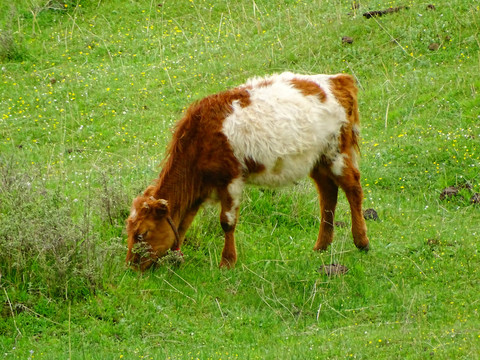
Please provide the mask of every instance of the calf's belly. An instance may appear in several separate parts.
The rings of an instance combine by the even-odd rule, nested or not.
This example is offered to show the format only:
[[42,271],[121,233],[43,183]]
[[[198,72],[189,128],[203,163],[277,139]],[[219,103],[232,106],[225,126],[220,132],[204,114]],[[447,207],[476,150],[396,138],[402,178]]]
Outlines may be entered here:
[[277,159],[269,164],[264,164],[264,169],[257,173],[249,174],[246,180],[248,184],[273,187],[284,186],[289,185],[308,176],[318,160],[318,154],[298,154]]

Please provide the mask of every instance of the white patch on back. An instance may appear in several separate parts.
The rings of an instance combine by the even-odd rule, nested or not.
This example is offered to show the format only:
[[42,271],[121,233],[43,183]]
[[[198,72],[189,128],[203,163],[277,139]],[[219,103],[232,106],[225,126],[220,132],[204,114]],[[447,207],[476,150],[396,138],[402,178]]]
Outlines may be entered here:
[[[322,155],[332,162],[338,155],[338,140],[342,125],[348,121],[344,109],[338,102],[330,90],[331,75],[297,75],[290,72],[265,78],[254,78],[246,82],[251,104],[243,108],[237,103],[232,104],[233,112],[224,120],[223,131],[231,144],[237,158],[243,165],[244,159],[251,159],[265,166],[265,171],[251,175],[246,181],[260,185],[280,186],[288,184],[308,175]],[[290,83],[293,78],[312,81],[322,88],[326,95],[326,99],[323,103],[318,96],[305,96]]]

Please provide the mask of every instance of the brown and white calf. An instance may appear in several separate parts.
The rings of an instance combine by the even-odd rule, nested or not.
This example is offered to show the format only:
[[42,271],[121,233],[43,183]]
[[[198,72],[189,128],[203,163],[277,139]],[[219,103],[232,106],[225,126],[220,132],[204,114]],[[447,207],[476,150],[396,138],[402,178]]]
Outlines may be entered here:
[[[287,72],[263,78],[254,78],[239,87],[207,97],[191,105],[177,125],[159,178],[140,196],[135,199],[127,222],[128,242],[127,262],[141,270],[146,269],[170,250],[179,250],[185,238],[185,234],[201,205],[208,199],[219,200],[221,205],[220,222],[225,234],[225,240],[220,267],[233,267],[237,259],[234,232],[238,219],[241,196],[245,184],[279,186],[291,183],[308,175],[313,179],[318,189],[321,211],[321,224],[314,250],[325,250],[332,241],[334,229],[334,216],[339,186],[345,191],[351,209],[353,241],[359,249],[368,250],[369,245],[362,210],[363,195],[357,161],[359,126],[356,83],[350,75],[301,75]],[[134,251],[135,244],[144,244],[148,250],[142,254]]]

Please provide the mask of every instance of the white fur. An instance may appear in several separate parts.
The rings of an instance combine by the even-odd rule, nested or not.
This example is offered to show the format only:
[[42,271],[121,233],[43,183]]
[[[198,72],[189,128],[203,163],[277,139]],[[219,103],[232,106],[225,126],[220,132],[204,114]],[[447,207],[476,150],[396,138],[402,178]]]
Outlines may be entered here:
[[131,209],[130,218],[134,221],[135,221],[137,216],[137,212],[135,208],[136,207],[132,207]]
[[[329,79],[335,76],[327,75],[301,75],[290,73],[284,73],[264,78],[256,78],[248,80],[245,87],[249,90],[251,104],[243,108],[237,101],[233,103],[233,112],[224,120],[223,131],[229,140],[236,156],[245,168],[244,160],[249,158],[265,166],[265,171],[250,176],[247,181],[254,184],[275,186],[287,184],[307,176],[322,154],[334,163],[335,175],[341,174],[343,166],[343,158],[338,152],[338,140],[342,125],[347,122],[345,110],[338,102],[331,92]],[[316,82],[326,94],[326,101],[322,102],[318,96],[305,96],[289,82],[294,78]],[[273,83],[266,85],[265,81]]]
[[331,166],[331,170],[333,174],[337,176],[341,176],[343,173],[343,169],[345,165],[344,163],[344,159],[346,155],[347,154],[338,154],[336,158],[333,161]]
[[235,179],[229,184],[227,189],[229,193],[232,198],[232,207],[224,214],[226,215],[228,224],[231,226],[235,225],[237,221],[237,212],[240,204],[244,183],[241,177]]

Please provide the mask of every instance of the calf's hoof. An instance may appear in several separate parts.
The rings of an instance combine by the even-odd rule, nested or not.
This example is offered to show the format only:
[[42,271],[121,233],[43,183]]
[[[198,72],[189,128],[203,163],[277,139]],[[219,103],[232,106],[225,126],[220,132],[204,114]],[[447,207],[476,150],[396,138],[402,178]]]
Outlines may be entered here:
[[222,259],[219,265],[220,268],[228,269],[232,269],[234,268],[236,263],[236,259],[230,259],[222,258]]
[[330,245],[331,244],[331,240],[330,242],[318,242],[314,245],[313,250],[316,251],[326,251]]
[[356,246],[359,250],[364,252],[367,253],[370,249],[369,242],[368,242],[365,244],[357,245],[356,243]]

